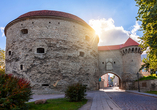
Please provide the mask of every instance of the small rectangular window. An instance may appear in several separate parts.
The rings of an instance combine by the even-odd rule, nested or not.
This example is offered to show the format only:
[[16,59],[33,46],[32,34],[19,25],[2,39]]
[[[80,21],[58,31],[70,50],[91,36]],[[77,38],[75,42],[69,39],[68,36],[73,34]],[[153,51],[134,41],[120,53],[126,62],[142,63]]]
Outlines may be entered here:
[[80,56],[83,57],[84,57],[84,52],[80,52]]
[[20,69],[23,70],[23,65],[20,65]]
[[9,51],[9,55],[11,55],[11,51]]
[[28,32],[28,30],[27,29],[23,29],[21,30],[22,34],[27,34]]
[[37,53],[45,53],[45,49],[43,48],[37,48]]
[[49,84],[42,84],[42,86],[49,86]]

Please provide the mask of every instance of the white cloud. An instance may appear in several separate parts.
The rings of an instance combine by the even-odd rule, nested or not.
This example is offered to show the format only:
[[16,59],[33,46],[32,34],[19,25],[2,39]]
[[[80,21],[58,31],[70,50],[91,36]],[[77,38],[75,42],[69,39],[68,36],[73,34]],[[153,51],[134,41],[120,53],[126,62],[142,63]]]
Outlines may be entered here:
[[100,38],[100,41],[98,45],[100,46],[109,45],[117,45],[125,43],[126,41],[129,37],[129,34],[131,38],[137,41],[139,40],[138,37],[140,36],[136,35],[136,31],[140,28],[140,26],[137,21],[135,25],[134,24],[132,31],[131,29],[131,33],[128,31],[124,30],[124,28],[122,26],[118,27],[117,28],[114,24],[114,20],[111,18],[110,17],[107,21],[104,17],[103,19],[99,19],[95,20],[96,19],[92,19],[89,21],[89,25],[96,31],[96,34],[98,34]]
[[142,55],[147,54],[146,51],[143,51]]
[[2,33],[2,37],[4,37],[4,27],[0,27],[1,33]]
[[139,26],[138,21],[136,21],[136,24],[132,27],[135,27],[131,30],[131,34],[130,37],[137,41],[139,41],[140,40],[138,35],[136,35],[136,33],[140,28],[140,24]]
[[147,54],[147,52],[151,51],[150,50],[148,46],[147,49],[144,51],[143,51],[142,55]]

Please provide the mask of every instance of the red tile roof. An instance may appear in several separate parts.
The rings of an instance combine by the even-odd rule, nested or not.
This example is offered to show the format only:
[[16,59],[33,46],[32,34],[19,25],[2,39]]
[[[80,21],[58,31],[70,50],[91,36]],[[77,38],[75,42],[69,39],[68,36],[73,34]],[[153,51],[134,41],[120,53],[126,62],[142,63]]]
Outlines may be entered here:
[[39,10],[37,11],[32,11],[24,14],[20,16],[14,20],[7,24],[4,30],[5,31],[5,35],[6,35],[6,31],[9,26],[13,25],[13,23],[17,22],[22,19],[26,19],[32,17],[54,17],[67,18],[71,20],[73,20],[80,23],[85,25],[94,31],[94,29],[89,26],[85,21],[78,17],[74,15],[67,13],[58,11],[46,10]]
[[132,39],[130,37],[125,43],[123,46],[125,47],[132,46],[138,46],[140,44],[138,43]]
[[52,16],[61,17],[68,18],[78,21],[82,22],[87,24],[85,21],[78,17],[74,15],[67,13],[58,11],[46,10],[40,10],[38,11],[32,11],[24,14],[18,17],[17,19],[26,17],[37,16]]
[[116,50],[120,49],[120,46],[122,45],[112,45],[110,46],[98,46],[98,50]]
[[104,50],[117,50],[125,47],[132,46],[137,46],[140,44],[138,43],[132,39],[130,37],[124,44],[118,45],[102,46],[98,46],[98,49],[99,51]]

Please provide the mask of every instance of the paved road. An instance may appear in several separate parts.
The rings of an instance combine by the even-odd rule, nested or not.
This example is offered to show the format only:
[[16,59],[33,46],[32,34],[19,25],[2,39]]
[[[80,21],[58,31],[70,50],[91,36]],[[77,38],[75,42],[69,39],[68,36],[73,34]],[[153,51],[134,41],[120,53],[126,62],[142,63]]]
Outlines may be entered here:
[[106,92],[109,97],[116,103],[118,103],[116,104],[120,106],[118,107],[121,107],[122,110],[157,110],[157,98],[146,96],[136,94],[124,92],[117,91],[115,92]]
[[107,93],[103,92],[97,91],[99,92],[95,92],[93,99],[92,106],[91,105],[91,110],[122,110],[118,107],[120,106],[116,106],[118,105],[112,101],[106,94]]
[[107,94],[103,91],[95,91],[91,92],[87,92],[87,97],[93,98],[92,99],[92,100],[90,104],[89,105],[87,101],[87,104],[80,108],[79,110],[121,110],[121,108],[109,98]]

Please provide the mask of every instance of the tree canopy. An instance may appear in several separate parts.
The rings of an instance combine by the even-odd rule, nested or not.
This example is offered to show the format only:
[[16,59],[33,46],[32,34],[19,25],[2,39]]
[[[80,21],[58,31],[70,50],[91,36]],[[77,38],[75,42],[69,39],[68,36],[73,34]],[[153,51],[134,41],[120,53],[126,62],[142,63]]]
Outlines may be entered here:
[[0,50],[0,74],[5,74],[5,51],[1,49]]
[[143,30],[143,35],[144,36],[140,37],[141,41],[141,45],[140,43],[141,48],[143,48],[143,50],[147,50],[147,58],[142,61],[144,61],[150,64],[149,67],[149,68],[155,70],[156,72],[157,68],[157,0],[135,0],[137,5],[139,8],[138,12],[138,16],[136,18],[137,20],[142,22],[141,27],[142,32]]
[[4,68],[5,66],[5,51],[1,49],[0,50],[0,68]]

